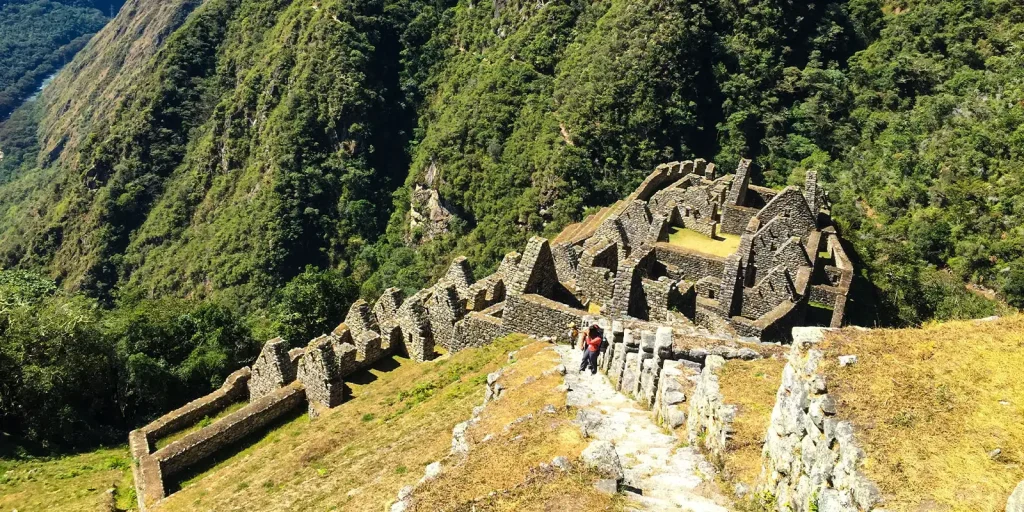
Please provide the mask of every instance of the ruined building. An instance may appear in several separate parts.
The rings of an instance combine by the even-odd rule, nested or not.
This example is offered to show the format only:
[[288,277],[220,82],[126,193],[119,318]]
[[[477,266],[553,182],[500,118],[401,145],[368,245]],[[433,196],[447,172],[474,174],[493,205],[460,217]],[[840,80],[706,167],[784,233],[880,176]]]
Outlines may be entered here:
[[[701,364],[709,353],[725,357],[757,357],[764,341],[784,340],[794,326],[810,323],[834,326],[841,325],[853,270],[827,214],[827,199],[811,171],[804,187],[777,191],[750,184],[749,161],[743,161],[736,173],[719,175],[714,164],[699,160],[660,165],[629,197],[566,229],[552,241],[534,237],[521,253],[508,253],[495,273],[475,281],[464,257],[455,259],[445,276],[432,286],[407,297],[398,289],[388,289],[372,306],[363,300],[353,304],[344,322],[331,332],[291,351],[282,339],[270,340],[252,366],[233,373],[221,388],[129,434],[140,510],[156,503],[168,494],[168,482],[215,452],[273,424],[276,420],[304,405],[313,417],[345,400],[345,377],[396,353],[420,362],[434,358],[436,345],[450,352],[483,345],[510,332],[566,339],[572,326],[597,316],[643,335],[633,344],[654,355],[637,373],[659,374],[664,361],[682,359]],[[186,429],[240,401],[248,404],[156,450],[157,440]],[[625,349],[602,360],[605,367],[629,352]]]

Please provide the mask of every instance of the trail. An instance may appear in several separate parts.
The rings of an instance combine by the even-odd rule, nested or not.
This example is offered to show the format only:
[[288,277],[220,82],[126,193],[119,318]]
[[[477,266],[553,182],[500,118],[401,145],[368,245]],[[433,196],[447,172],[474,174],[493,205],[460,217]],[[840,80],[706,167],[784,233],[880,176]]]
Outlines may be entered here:
[[615,390],[603,374],[577,373],[581,359],[581,352],[568,346],[558,346],[558,350],[566,369],[565,382],[569,389],[566,403],[586,412],[589,424],[587,430],[591,438],[610,441],[614,444],[623,468],[626,491],[632,506],[630,510],[657,511],[725,512],[729,501],[718,492],[712,480],[715,473],[714,467],[692,448],[682,445],[679,440],[655,424],[652,412],[639,407],[637,403]]

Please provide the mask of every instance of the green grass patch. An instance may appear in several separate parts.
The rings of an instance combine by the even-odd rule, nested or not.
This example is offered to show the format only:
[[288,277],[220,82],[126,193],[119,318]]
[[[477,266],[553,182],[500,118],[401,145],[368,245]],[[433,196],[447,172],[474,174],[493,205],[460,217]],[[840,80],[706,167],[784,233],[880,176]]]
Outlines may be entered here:
[[161,449],[191,433],[198,431],[210,425],[247,405],[249,402],[239,402],[230,405],[213,416],[206,416],[195,424],[187,428],[161,438],[154,443],[154,451]]
[[672,227],[668,235],[668,243],[690,250],[721,257],[725,257],[732,254],[738,249],[740,241],[740,237],[736,235],[726,234],[720,234],[712,238],[693,230],[684,228]]

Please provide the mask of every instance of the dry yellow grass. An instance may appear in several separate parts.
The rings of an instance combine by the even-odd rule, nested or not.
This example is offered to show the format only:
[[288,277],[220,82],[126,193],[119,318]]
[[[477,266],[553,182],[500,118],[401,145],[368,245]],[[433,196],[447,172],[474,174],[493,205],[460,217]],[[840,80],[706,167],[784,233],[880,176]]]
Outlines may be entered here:
[[93,512],[103,509],[108,503],[105,493],[110,487],[117,490],[117,506],[125,508],[134,507],[133,501],[130,460],[127,447],[112,449],[103,449],[83,454],[49,459],[13,460],[0,460],[0,510],[27,512],[44,511]]
[[726,234],[718,234],[716,238],[711,238],[696,231],[684,228],[671,228],[669,235],[669,243],[675,245],[691,250],[722,257],[726,257],[732,254],[738,249],[740,241],[740,237],[736,235]]
[[161,511],[196,510],[364,510],[378,512],[394,499],[402,486],[413,484],[421,478],[426,465],[445,456],[450,450],[452,426],[468,418],[473,406],[480,404],[486,375],[508,362],[506,354],[524,344],[523,337],[510,337],[483,348],[467,350],[430,363],[415,364],[403,359],[395,359],[401,364],[389,371],[373,371],[375,381],[352,386],[354,398],[311,422],[304,414],[265,435],[254,444],[187,482],[160,507]]
[[761,453],[764,439],[780,383],[785,361],[780,358],[767,358],[753,361],[731,360],[721,369],[719,374],[721,390],[726,403],[737,406],[737,415],[733,425],[734,431],[724,462],[725,469],[730,480],[752,486],[756,481],[761,471]]
[[[993,321],[959,321],[907,330],[842,331],[830,334],[823,345],[827,355],[825,366],[831,393],[837,398],[839,415],[854,421],[857,437],[868,455],[864,471],[880,485],[886,500],[885,508],[896,511],[937,510],[972,511],[1001,511],[1011,491],[1024,475],[1024,316],[1017,315]],[[852,366],[838,367],[837,355],[856,354],[860,360]],[[989,453],[998,448],[1002,453],[993,459]]]
[[[558,365],[559,358],[549,344],[536,343],[519,351],[516,363],[505,370],[499,381],[506,389],[499,401],[489,405],[468,432],[473,448],[463,461],[452,458],[444,461],[445,473],[415,491],[412,510],[425,511],[487,510],[492,511],[591,510],[621,510],[621,499],[598,493],[591,484],[599,477],[575,463],[570,471],[563,472],[556,469],[540,470],[540,463],[549,463],[557,456],[565,456],[574,462],[588,443],[571,421],[575,413],[565,407],[565,393],[556,389],[562,381],[561,375],[550,371]],[[554,406],[556,413],[542,412],[546,405]]]

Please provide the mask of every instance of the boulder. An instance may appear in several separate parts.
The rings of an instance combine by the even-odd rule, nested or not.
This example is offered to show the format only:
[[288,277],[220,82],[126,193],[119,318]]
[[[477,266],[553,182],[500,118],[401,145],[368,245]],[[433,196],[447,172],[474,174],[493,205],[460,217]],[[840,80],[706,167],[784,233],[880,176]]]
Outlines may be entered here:
[[592,442],[582,452],[581,457],[584,463],[604,475],[617,481],[621,480],[624,475],[620,460],[612,442],[604,440],[597,440]]
[[1024,512],[1024,480],[1018,484],[1008,500],[1006,506],[1006,512]]

